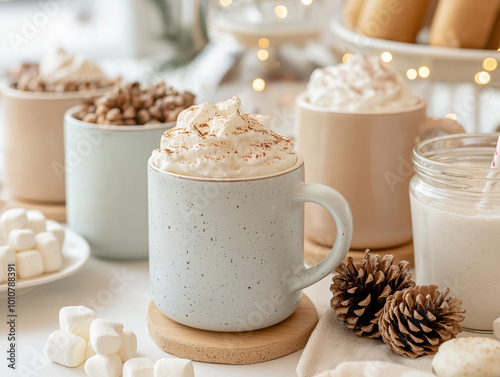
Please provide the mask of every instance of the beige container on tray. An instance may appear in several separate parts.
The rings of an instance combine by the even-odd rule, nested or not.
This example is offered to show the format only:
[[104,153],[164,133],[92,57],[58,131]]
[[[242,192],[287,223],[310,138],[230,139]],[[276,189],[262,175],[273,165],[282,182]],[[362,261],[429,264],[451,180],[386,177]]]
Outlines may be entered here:
[[345,21],[347,21],[350,26],[354,26],[357,25],[358,19],[364,4],[365,0],[347,0],[344,5],[343,10],[343,16]]
[[465,0],[440,0],[437,7],[431,26],[430,35],[430,45],[446,47],[465,48],[479,49],[486,48],[489,39],[500,7],[500,0],[483,0],[479,1]]
[[398,1],[390,0],[365,0],[357,23],[357,27],[361,33],[370,37],[410,43],[414,42],[419,31],[423,26],[427,12],[429,0],[402,0]]
[[64,136],[63,132],[64,114],[67,109],[77,105],[85,98],[99,96],[107,92],[111,88],[103,88],[94,90],[58,93],[54,92],[34,92],[19,90],[11,86],[7,86],[2,90],[3,112],[3,134],[2,139],[4,152],[5,176],[6,187],[10,195],[18,199],[42,203],[65,203],[64,158]]
[[500,9],[498,13],[497,11],[497,15],[495,20],[494,25],[490,34],[487,46],[488,49],[495,49],[495,50],[500,48]]
[[[412,240],[412,231],[409,194],[409,183],[413,173],[411,153],[413,148],[420,139],[437,132],[450,133],[464,132],[462,127],[454,121],[447,119],[432,119],[426,117],[426,104],[422,98],[417,105],[407,108],[393,110],[349,113],[331,111],[310,104],[307,98],[308,93],[304,92],[297,97],[296,106],[296,118],[298,129],[298,151],[302,154],[307,165],[305,176],[306,182],[315,182],[333,187],[345,197],[352,210],[354,225],[353,239],[351,245],[351,249],[381,249],[399,246]],[[321,207],[306,205],[305,216],[305,234],[312,240],[323,245],[332,245],[335,240],[334,223]]]

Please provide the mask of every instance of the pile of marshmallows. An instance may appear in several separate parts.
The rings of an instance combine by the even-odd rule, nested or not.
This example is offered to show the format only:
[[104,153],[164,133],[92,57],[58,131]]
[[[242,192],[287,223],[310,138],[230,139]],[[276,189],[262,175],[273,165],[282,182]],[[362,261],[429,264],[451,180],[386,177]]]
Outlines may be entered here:
[[37,210],[26,210],[19,208],[7,210],[0,216],[0,283],[7,280],[7,263],[16,263],[16,270],[18,278],[24,279],[31,278],[44,273],[53,272],[60,270],[62,266],[62,246],[64,242],[64,228],[58,223],[51,221],[47,221],[43,213]]
[[125,329],[121,323],[97,318],[94,311],[84,306],[70,306],[61,308],[59,315],[60,330],[55,331],[49,336],[46,346],[46,357],[53,362],[69,367],[76,367],[86,360],[84,367],[86,374],[90,377],[120,377],[123,372],[123,377],[194,377],[193,363],[189,360],[165,358],[154,363],[150,358],[135,358],[137,351],[137,337],[133,332]]

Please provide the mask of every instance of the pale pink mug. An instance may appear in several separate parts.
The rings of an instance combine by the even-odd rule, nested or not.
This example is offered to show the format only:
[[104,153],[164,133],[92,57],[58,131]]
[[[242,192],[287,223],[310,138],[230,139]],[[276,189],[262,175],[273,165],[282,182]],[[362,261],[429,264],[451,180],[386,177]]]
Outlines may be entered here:
[[[304,157],[307,168],[305,172],[306,182],[315,182],[333,187],[345,197],[352,209],[354,225],[353,239],[351,245],[351,249],[382,249],[402,245],[412,240],[412,231],[409,194],[409,183],[413,173],[411,153],[418,141],[429,136],[441,133],[457,133],[466,131],[456,122],[449,119],[435,119],[426,117],[426,101],[421,97],[418,104],[408,108],[384,111],[359,112],[355,113],[332,111],[310,104],[307,97],[307,92],[303,92],[296,98],[296,119],[298,131],[297,149]],[[327,213],[321,207],[307,204],[305,212],[305,233],[311,240],[324,245],[333,245],[335,238],[335,225]]]

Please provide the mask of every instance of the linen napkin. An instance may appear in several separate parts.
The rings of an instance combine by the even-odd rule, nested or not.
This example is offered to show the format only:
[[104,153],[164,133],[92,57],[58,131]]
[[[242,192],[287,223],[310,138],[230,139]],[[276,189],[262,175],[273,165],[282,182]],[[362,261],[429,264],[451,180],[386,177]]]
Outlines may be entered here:
[[326,310],[312,334],[305,348],[301,357],[296,371],[299,377],[312,377],[322,372],[334,369],[343,362],[356,361],[378,361],[398,364],[419,370],[423,372],[431,373],[432,369],[431,364],[433,356],[425,356],[415,359],[408,359],[396,354],[380,340],[371,339],[359,337],[346,327],[344,323],[338,321],[334,310]]
[[435,377],[435,375],[433,374],[422,372],[415,369],[396,364],[376,361],[367,361],[363,362],[346,362],[341,364],[334,370],[323,372],[315,377]]

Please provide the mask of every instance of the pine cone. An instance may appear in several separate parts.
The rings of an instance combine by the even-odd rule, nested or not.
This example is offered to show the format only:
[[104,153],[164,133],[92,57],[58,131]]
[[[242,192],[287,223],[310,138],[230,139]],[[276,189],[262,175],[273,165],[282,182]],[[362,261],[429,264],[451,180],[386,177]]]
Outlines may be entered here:
[[416,285],[411,279],[409,268],[409,262],[403,261],[393,265],[394,256],[388,254],[382,258],[376,254],[372,254],[367,251],[363,260],[355,263],[351,257],[348,258],[348,264],[342,263],[335,271],[339,273],[333,277],[333,283],[330,288],[333,294],[331,301],[331,307],[335,310],[338,320],[344,322],[348,328],[354,330],[356,335],[371,338],[379,338],[378,319],[388,297],[398,291]]
[[455,297],[446,297],[450,291],[447,287],[441,294],[436,285],[427,286],[423,285],[413,287],[397,292],[388,298],[379,321],[379,326],[383,341],[397,354],[411,358],[416,358],[420,356],[435,354],[442,343],[455,337],[462,329],[458,322],[464,321],[464,316],[460,314],[466,311],[459,306],[463,303]]

